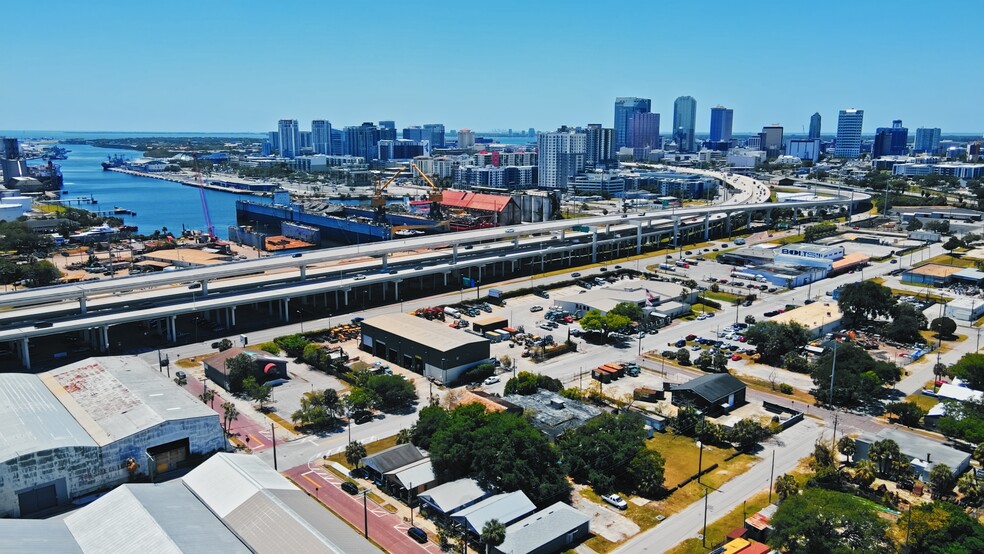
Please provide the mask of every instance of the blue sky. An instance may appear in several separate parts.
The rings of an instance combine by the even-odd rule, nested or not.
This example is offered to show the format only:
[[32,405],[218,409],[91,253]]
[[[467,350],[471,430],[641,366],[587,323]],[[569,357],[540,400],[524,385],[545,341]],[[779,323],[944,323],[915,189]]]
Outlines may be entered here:
[[284,116],[299,119],[306,130],[311,119],[328,118],[336,127],[393,118],[399,126],[443,121],[449,128],[551,129],[563,124],[612,123],[615,96],[651,97],[665,134],[671,123],[673,98],[691,94],[698,102],[697,133],[707,132],[710,108],[718,103],[733,108],[735,132],[753,131],[777,121],[791,134],[803,130],[816,110],[824,117],[823,133],[835,131],[837,110],[849,107],[865,109],[865,133],[901,117],[906,127],[939,126],[946,133],[984,131],[979,96],[984,75],[973,28],[984,16],[984,1],[948,5],[916,1],[788,2],[503,1],[485,2],[403,1],[237,1],[97,2],[23,0],[4,2],[2,30],[7,57],[0,94],[0,129],[136,131],[265,131]]

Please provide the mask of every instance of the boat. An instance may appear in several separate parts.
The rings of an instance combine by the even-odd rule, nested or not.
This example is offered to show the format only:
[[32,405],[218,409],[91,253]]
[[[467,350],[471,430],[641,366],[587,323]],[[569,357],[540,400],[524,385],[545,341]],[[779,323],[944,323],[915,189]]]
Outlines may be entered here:
[[94,241],[107,239],[113,235],[117,234],[119,230],[105,223],[99,226],[91,227],[78,233],[72,234],[70,235],[70,239],[82,242]]
[[107,156],[107,161],[102,162],[101,164],[104,170],[108,170],[108,169],[125,167],[129,161],[127,158],[119,154]]

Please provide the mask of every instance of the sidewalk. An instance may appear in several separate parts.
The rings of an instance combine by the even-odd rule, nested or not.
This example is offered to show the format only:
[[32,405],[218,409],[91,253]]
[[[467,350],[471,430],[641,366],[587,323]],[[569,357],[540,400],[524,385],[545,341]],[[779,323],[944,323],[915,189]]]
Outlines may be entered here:
[[[323,504],[357,530],[363,531],[368,521],[368,538],[382,547],[385,551],[395,553],[437,553],[441,550],[435,542],[419,544],[407,535],[410,524],[396,514],[392,514],[368,498],[359,498],[363,495],[349,495],[340,489],[341,479],[318,465],[312,469],[307,464],[288,469],[284,474],[310,495],[315,497]],[[428,533],[431,542],[437,538],[432,533]]]
[[[253,409],[247,411],[240,408],[241,402],[235,402],[239,411],[238,418],[229,423],[229,434],[231,439],[244,445],[254,452],[265,450],[273,447],[271,424],[276,424],[270,420],[262,422],[253,418]],[[219,415],[221,424],[224,417],[224,410],[221,406],[232,396],[227,392],[215,387],[208,388],[215,394],[210,406]],[[206,387],[203,382],[189,376],[184,388],[197,397],[200,397]],[[281,444],[296,437],[282,427],[276,430],[276,444]]]

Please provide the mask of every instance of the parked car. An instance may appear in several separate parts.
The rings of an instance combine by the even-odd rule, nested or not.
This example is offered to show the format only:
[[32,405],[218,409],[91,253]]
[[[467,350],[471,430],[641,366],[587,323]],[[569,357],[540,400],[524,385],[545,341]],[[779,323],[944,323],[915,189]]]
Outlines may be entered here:
[[357,485],[349,481],[344,481],[341,485],[341,489],[347,493],[351,495],[355,495],[359,493],[359,489]]
[[686,341],[682,339],[679,339],[675,344],[676,347],[678,348],[682,348],[686,346]]
[[187,382],[187,376],[185,372],[183,371],[176,371],[175,375],[177,379],[183,382]]
[[428,542],[428,537],[426,531],[418,527],[410,527],[407,532],[408,536],[409,536],[419,543],[423,544]]
[[626,510],[628,506],[627,505],[626,501],[621,498],[618,494],[612,493],[613,494],[603,495],[601,497],[604,501],[621,510]]
[[500,382],[500,378],[498,376],[492,375],[494,376],[490,376],[483,381],[484,386],[485,385],[492,385]]
[[366,279],[366,275],[362,274],[356,274],[353,279],[356,280],[362,280]]
[[580,274],[581,273],[575,272],[571,274],[572,279],[573,278],[578,278],[582,275]]
[[739,361],[742,359],[740,355],[739,354],[735,354],[730,357],[731,361]]

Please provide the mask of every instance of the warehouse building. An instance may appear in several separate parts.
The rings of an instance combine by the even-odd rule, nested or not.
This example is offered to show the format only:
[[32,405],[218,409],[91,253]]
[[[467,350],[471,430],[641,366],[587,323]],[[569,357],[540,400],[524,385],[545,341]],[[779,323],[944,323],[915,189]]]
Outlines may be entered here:
[[963,267],[930,263],[910,269],[902,273],[901,282],[906,283],[929,285],[940,287],[948,285],[952,280],[954,275],[965,269]]
[[361,322],[361,333],[360,348],[376,356],[428,377],[447,383],[456,381],[469,369],[490,360],[490,340],[470,333],[452,330],[441,323],[401,313],[397,314],[387,314],[369,318]]
[[843,315],[836,301],[818,301],[811,304],[801,306],[774,316],[770,322],[781,324],[786,324],[794,322],[800,324],[817,337],[840,329]]
[[671,403],[676,406],[691,406],[701,411],[704,415],[713,416],[729,412],[735,408],[745,404],[746,392],[745,384],[729,373],[702,375],[683,384],[670,384],[670,390],[672,394]]
[[954,299],[945,305],[945,316],[961,321],[975,321],[984,315],[984,300],[974,297],[959,297]]
[[91,358],[38,375],[0,374],[0,419],[5,422],[0,438],[0,517],[26,517],[43,513],[81,497],[125,483],[138,475],[153,477],[177,469],[192,466],[198,458],[226,449],[227,443],[217,413],[136,356]]
[[598,287],[572,297],[555,300],[554,305],[572,314],[580,316],[591,310],[597,310],[605,314],[619,304],[625,302],[636,304],[645,311],[649,308],[659,312],[668,312],[674,317],[690,311],[690,307],[697,299],[698,291],[686,289],[681,285],[663,281],[624,280],[604,287]]
[[856,439],[857,451],[853,458],[857,461],[868,459],[868,453],[872,445],[876,442],[884,440],[892,440],[897,444],[903,457],[909,460],[910,467],[914,470],[919,480],[929,483],[929,475],[936,464],[944,464],[952,470],[954,476],[959,476],[969,467],[971,458],[970,454],[922,436],[896,429],[886,428],[874,435],[868,434],[863,434]]
[[492,547],[497,554],[550,554],[567,550],[590,534],[590,517],[562,502],[558,502],[507,527],[505,540],[502,544]]
[[199,553],[251,553],[315,552],[331,554],[355,553],[377,553],[381,551],[345,522],[326,510],[307,494],[255,456],[222,453],[214,456],[180,479],[160,484],[141,483],[123,485],[67,516],[42,520],[0,520],[0,533],[5,538],[1,550],[12,552],[94,553],[98,552]]

